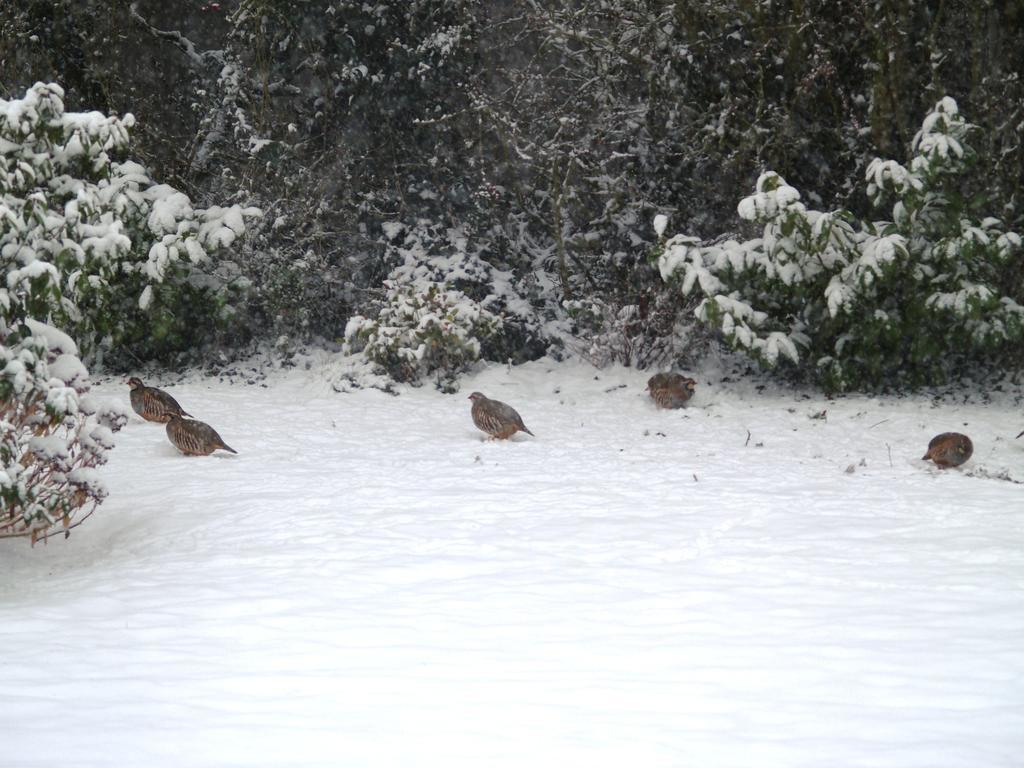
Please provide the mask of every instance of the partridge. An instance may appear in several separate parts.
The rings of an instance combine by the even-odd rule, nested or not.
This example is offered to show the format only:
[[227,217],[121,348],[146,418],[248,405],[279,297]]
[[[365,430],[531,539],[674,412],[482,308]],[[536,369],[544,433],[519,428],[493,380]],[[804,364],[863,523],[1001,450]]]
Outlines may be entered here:
[[206,423],[192,419],[184,419],[176,414],[172,414],[167,422],[166,427],[167,436],[172,444],[180,451],[186,455],[208,455],[218,449],[222,449],[237,454],[237,451],[225,444],[217,432]]
[[659,408],[674,409],[683,407],[693,395],[695,389],[696,381],[677,373],[657,373],[648,380],[646,389]]
[[488,398],[480,392],[474,392],[468,398],[473,401],[471,413],[475,426],[495,439],[508,439],[519,430],[532,435],[534,434],[527,428],[518,412],[506,403]]
[[940,434],[930,440],[926,454],[921,458],[925,460],[931,459],[939,468],[947,468],[961,465],[969,459],[973,452],[973,444],[969,437],[960,433],[951,432]]
[[136,377],[132,377],[127,382],[131,388],[130,399],[133,410],[143,418],[149,421],[160,423],[166,423],[172,415],[185,416],[190,416],[171,395],[155,387],[146,386]]

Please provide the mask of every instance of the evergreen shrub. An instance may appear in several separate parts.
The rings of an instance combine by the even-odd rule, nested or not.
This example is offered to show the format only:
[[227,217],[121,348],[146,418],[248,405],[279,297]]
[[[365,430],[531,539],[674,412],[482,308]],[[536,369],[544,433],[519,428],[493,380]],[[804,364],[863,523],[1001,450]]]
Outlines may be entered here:
[[964,193],[973,156],[968,140],[972,127],[963,119],[953,98],[939,100],[912,141],[909,165],[875,158],[866,169],[866,193],[876,206],[891,203],[889,220],[859,221],[846,211],[821,212],[806,207],[799,192],[773,171],[760,175],[754,194],[738,204],[740,218],[762,227],[760,238],[704,245],[695,237],[675,235],[654,255],[663,278],[678,284],[684,293],[698,291],[704,296],[695,311],[698,318],[720,331],[728,342],[770,368],[781,364],[832,391],[937,384],[976,364],[997,365],[1024,341],[1024,310],[1016,297],[1001,294],[1002,272],[1020,260],[1021,237],[979,210],[984,200]]

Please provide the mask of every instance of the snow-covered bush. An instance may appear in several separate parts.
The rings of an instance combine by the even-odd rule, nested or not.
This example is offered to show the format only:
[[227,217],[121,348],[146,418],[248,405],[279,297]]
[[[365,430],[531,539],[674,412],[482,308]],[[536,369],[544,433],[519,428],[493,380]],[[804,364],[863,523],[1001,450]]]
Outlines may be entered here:
[[705,297],[696,310],[697,317],[718,328],[729,342],[770,367],[784,359],[831,389],[872,388],[889,384],[916,385],[940,381],[969,362],[993,361],[1024,339],[1024,310],[1014,298],[1000,294],[1000,272],[1017,258],[1022,240],[993,217],[978,216],[958,187],[972,154],[967,142],[969,128],[951,97],[938,102],[913,140],[909,166],[876,158],[867,169],[867,193],[876,205],[892,199],[891,221],[857,222],[846,211],[820,212],[804,206],[800,193],[772,171],[762,174],[755,193],[738,204],[741,218],[764,226],[761,238],[704,245],[696,238],[678,235],[667,241],[657,260],[663,278],[678,281],[684,293],[699,289]]
[[88,374],[78,358],[76,346],[66,334],[30,318],[14,330],[0,321],[0,509],[0,537],[27,536],[34,542],[49,535],[55,525],[65,533],[90,515],[107,493],[95,470],[106,461],[105,452],[113,447],[112,433],[125,424],[125,411],[95,405],[88,396]]
[[59,326],[73,336],[85,354],[97,354],[131,345],[129,353],[142,358],[163,352],[166,346],[181,348],[201,338],[225,294],[211,288],[212,274],[191,273],[194,266],[209,263],[210,255],[230,246],[245,232],[245,220],[260,211],[233,206],[196,209],[184,193],[153,180],[143,166],[130,160],[116,161],[112,156],[127,147],[134,117],[65,112],[61,87],[37,82],[21,99],[0,102],[0,271],[6,278],[0,309],[11,321],[29,317]]
[[401,243],[390,247],[402,260],[384,282],[385,294],[375,318],[358,315],[351,318],[346,326],[345,335],[349,350],[362,353],[399,382],[416,382],[435,374],[439,388],[453,392],[455,377],[481,356],[482,343],[501,333],[503,317],[488,308],[498,297],[489,292],[493,269],[467,252],[465,239],[457,232],[447,232],[443,239],[447,253],[433,255],[440,244],[433,238],[430,226],[422,222],[402,237],[404,227],[394,225],[390,233]]
[[133,118],[65,112],[61,87],[37,82],[22,99],[0,100],[0,277],[0,441],[0,493],[3,499],[0,536],[27,535],[34,541],[56,524],[67,530],[89,515],[106,493],[95,474],[123,417],[97,408],[87,399],[88,377],[72,335],[85,350],[100,358],[105,352],[141,356],[180,349],[202,337],[222,296],[208,284],[213,275],[190,271],[193,266],[207,262],[210,254],[230,246],[245,230],[245,219],[259,212],[237,206],[195,209],[187,196],[167,185],[157,184],[137,162],[113,160],[112,154],[126,147]]

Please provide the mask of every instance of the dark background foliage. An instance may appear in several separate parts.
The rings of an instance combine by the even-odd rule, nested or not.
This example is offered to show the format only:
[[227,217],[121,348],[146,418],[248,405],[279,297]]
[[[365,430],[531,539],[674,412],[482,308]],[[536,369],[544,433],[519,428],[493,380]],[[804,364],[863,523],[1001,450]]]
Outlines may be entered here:
[[[157,178],[185,190],[199,205],[211,200],[260,206],[266,214],[235,260],[252,287],[233,319],[247,331],[223,336],[223,345],[287,336],[298,341],[341,338],[347,319],[380,301],[383,281],[395,264],[386,229],[396,223],[465,234],[477,256],[507,277],[520,301],[503,335],[490,340],[483,353],[500,359],[536,357],[561,338],[604,347],[597,357],[646,366],[686,354],[662,341],[690,307],[663,284],[648,262],[656,240],[650,222],[656,212],[671,215],[670,231],[710,237],[740,226],[734,209],[763,169],[775,169],[820,209],[840,207],[869,218],[862,180],[867,163],[876,155],[902,160],[922,117],[941,95],[953,96],[977,130],[978,162],[964,192],[986,200],[1011,228],[1021,229],[1020,187],[1024,178],[1024,3],[905,0],[771,2],[764,0],[243,0],[172,2],[112,0],[9,0],[0,6],[0,98],[14,98],[37,80],[60,82],[69,109],[136,114],[135,152]],[[1018,265],[1003,276],[1006,295],[1023,298],[1024,270]],[[134,357],[161,356],[159,344],[141,344]]]

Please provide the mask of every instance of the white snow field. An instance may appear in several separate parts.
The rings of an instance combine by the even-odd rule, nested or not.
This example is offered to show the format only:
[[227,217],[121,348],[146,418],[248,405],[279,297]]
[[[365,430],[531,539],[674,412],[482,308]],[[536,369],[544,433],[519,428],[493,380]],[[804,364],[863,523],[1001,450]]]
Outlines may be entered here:
[[[697,395],[687,411],[657,411],[643,390],[648,373],[542,361],[515,368],[490,367],[465,380],[457,396],[432,390],[331,392],[325,367],[271,373],[263,387],[200,378],[162,382],[187,410],[213,425],[240,454],[188,459],[174,452],[161,427],[132,418],[104,470],[111,497],[72,537],[31,548],[25,540],[3,540],[0,766],[171,768],[198,766],[573,766],[1006,768],[1024,766],[1024,484],[1023,412],[1019,389],[982,396],[825,399],[700,373]],[[536,436],[486,443],[470,421],[468,394],[475,389],[515,406]],[[941,471],[919,459],[933,434],[963,430],[975,441],[975,455],[963,468]],[[95,391],[128,402],[128,386],[106,382]]]

